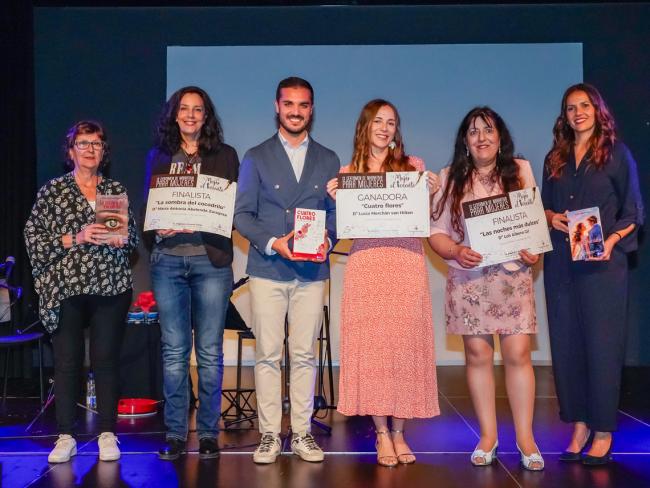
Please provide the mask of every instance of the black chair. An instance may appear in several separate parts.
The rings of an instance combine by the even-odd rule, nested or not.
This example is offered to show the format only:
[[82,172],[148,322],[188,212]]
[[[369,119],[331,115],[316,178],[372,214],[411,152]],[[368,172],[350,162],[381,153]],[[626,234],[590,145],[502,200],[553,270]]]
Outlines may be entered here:
[[2,408],[4,409],[6,403],[7,393],[7,385],[9,373],[10,355],[10,351],[17,349],[34,342],[38,343],[39,376],[40,400],[42,406],[44,399],[43,366],[42,342],[44,334],[40,332],[33,332],[29,333],[20,333],[4,336],[0,336],[0,349],[5,349],[5,358],[3,374],[4,374],[2,401]]
[[[44,397],[43,372],[43,360],[42,343],[44,334],[40,332],[26,332],[41,322],[38,319],[22,330],[12,329],[12,334],[6,335],[0,335],[0,349],[4,349],[5,357],[3,375],[2,409],[4,410],[6,405],[7,391],[7,386],[9,374],[10,354],[13,350],[19,349],[26,345],[36,342],[38,343],[39,375],[40,399],[40,404],[43,405]],[[22,297],[22,288],[18,286],[12,286],[8,283],[8,279],[15,261],[14,257],[7,257],[4,264],[0,267],[4,270],[4,277],[0,281],[0,289],[5,292],[5,297],[8,301],[7,305],[0,315],[0,321],[9,321],[11,316],[11,307]]]

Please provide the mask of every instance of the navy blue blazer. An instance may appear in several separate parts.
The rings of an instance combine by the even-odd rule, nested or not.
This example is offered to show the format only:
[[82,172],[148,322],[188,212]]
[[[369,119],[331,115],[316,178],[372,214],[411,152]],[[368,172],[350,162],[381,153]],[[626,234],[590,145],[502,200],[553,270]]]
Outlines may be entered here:
[[310,138],[301,179],[297,181],[290,161],[277,134],[246,152],[240,166],[234,221],[235,228],[251,243],[248,256],[247,273],[252,276],[281,281],[319,281],[329,278],[329,262],[319,263],[287,260],[276,254],[269,256],[264,252],[270,238],[284,236],[293,230],[295,208],[304,208],[325,210],[327,214],[326,225],[330,239],[334,242],[336,234],[335,203],[326,193],[326,182],[337,176],[340,169],[340,161],[336,154]]

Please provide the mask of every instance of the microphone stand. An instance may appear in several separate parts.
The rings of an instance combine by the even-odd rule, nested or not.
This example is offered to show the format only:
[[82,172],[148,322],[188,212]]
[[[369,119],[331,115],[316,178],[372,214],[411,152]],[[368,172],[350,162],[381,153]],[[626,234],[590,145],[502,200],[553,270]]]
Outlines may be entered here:
[[47,398],[45,403],[44,403],[39,411],[30,423],[25,429],[25,432],[29,432],[33,426],[36,422],[43,414],[52,403],[54,400],[54,379],[49,377],[48,382],[50,383],[50,387],[47,394]]

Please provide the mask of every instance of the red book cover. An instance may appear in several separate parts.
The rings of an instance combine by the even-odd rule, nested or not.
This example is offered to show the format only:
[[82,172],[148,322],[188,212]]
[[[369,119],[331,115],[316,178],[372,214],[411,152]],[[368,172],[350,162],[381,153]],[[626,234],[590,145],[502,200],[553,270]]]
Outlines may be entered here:
[[324,241],[325,231],[326,212],[323,210],[314,210],[310,209],[296,208],[295,211],[294,230],[293,247],[293,255],[296,257],[322,259],[324,256],[321,247]]
[[104,225],[109,232],[103,236],[107,239],[115,237],[123,238],[123,242],[127,242],[128,238],[128,198],[126,194],[112,195],[105,195],[97,194],[95,206],[96,219],[96,223]]

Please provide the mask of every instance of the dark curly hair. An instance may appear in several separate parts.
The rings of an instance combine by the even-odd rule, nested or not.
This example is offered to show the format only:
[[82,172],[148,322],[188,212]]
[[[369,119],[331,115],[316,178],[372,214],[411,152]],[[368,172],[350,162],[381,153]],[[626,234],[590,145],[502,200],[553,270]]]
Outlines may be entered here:
[[63,149],[65,161],[65,167],[70,170],[74,169],[74,162],[71,158],[69,153],[74,147],[75,142],[78,136],[82,134],[97,134],[104,144],[102,159],[100,162],[98,170],[102,172],[106,170],[110,162],[110,147],[108,143],[106,132],[101,123],[90,120],[83,120],[76,123],[67,131]]
[[578,91],[582,91],[586,93],[595,110],[595,127],[589,141],[589,148],[591,155],[589,162],[597,168],[601,168],[609,161],[614,144],[617,139],[615,121],[604,100],[596,88],[586,83],[580,83],[571,86],[566,90],[562,98],[560,113],[556,120],[553,130],[554,139],[553,146],[547,155],[545,163],[547,171],[551,179],[560,177],[575,142],[575,135],[566,117],[567,105],[567,100],[570,95]]
[[460,236],[460,241],[464,240],[464,231],[461,216],[461,201],[465,193],[472,188],[472,176],[476,170],[472,157],[468,153],[466,142],[467,131],[473,126],[475,119],[480,118],[490,127],[495,127],[499,135],[500,150],[497,154],[495,176],[500,182],[504,192],[514,191],[523,188],[519,176],[519,167],[515,160],[513,140],[507,127],[501,116],[488,106],[474,107],[463,119],[458,129],[455,141],[454,152],[446,184],[443,190],[442,196],[433,212],[433,219],[439,219],[448,200],[451,202],[451,221],[453,230]]
[[202,89],[196,86],[186,86],[174,92],[164,106],[156,128],[156,145],[169,154],[175,154],[180,150],[182,141],[179,127],[176,121],[182,97],[190,92],[201,96],[205,109],[205,119],[200,132],[198,143],[199,154],[203,154],[217,150],[223,142],[223,131],[215,108],[208,94]]

